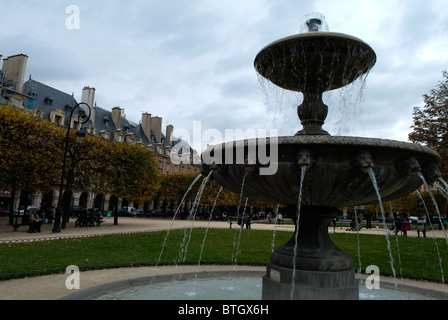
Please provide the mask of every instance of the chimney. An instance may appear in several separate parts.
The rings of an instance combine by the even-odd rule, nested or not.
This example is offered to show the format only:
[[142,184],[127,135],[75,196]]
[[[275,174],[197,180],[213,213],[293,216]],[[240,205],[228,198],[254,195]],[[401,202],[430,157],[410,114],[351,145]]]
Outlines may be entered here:
[[22,90],[26,68],[28,56],[24,54],[19,54],[12,56],[8,57],[3,60],[2,72],[5,75],[7,79],[13,81],[15,85],[15,90],[22,93]]
[[90,121],[91,119],[92,123],[95,123],[95,112],[93,108],[94,108],[95,88],[87,86],[85,86],[82,91],[82,93],[81,102],[86,103],[88,104],[91,109],[91,116]]
[[143,132],[150,142],[151,140],[151,114],[146,112],[142,114],[142,120],[141,125]]
[[121,124],[122,110],[119,106],[112,108],[112,120],[117,130],[121,128]]
[[152,117],[150,122],[152,131],[154,134],[156,142],[159,143],[161,142],[161,136],[162,122],[162,118],[157,116],[156,117]]
[[166,126],[166,138],[169,142],[170,145],[172,145],[173,137],[172,138],[173,134],[173,129],[174,129],[173,125],[170,124]]

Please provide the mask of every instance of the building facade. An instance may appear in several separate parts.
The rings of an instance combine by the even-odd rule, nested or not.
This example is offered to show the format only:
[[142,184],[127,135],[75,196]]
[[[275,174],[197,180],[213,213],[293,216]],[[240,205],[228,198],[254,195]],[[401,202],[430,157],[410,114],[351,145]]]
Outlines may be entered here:
[[[71,110],[79,103],[87,103],[91,108],[91,115],[89,121],[82,126],[88,134],[99,136],[106,140],[124,143],[134,143],[143,144],[156,155],[159,173],[163,175],[174,173],[199,173],[199,156],[196,151],[189,147],[188,161],[178,163],[171,160],[172,150],[180,140],[173,137],[174,125],[168,124],[163,131],[162,118],[145,111],[137,123],[126,118],[123,108],[117,106],[108,111],[95,103],[95,88],[86,85],[82,90],[81,101],[77,101],[73,94],[68,94],[30,78],[23,83],[28,56],[21,54],[4,59],[2,71],[0,73],[1,85],[0,104],[6,104],[24,108],[35,114],[39,114],[41,118],[77,130],[81,128],[76,111],[70,119]],[[174,203],[162,196],[149,203],[140,204],[132,203],[108,194],[92,194],[81,190],[70,195],[70,202],[72,206],[76,206],[100,208],[107,210],[127,206],[132,206],[147,211],[165,206],[174,207]],[[54,207],[59,195],[57,186],[47,194],[39,194],[28,195],[29,205],[33,206]],[[18,208],[19,204],[20,192],[16,193],[16,199],[8,199],[8,190],[2,190],[0,201],[5,202],[13,201],[13,207]]]

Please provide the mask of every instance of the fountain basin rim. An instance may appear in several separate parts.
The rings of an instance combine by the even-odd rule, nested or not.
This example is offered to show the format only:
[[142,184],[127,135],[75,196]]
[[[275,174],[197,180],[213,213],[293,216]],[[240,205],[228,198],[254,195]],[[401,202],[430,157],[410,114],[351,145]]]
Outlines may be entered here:
[[[260,267],[260,270],[234,270],[233,266],[229,266],[229,270],[206,271],[188,272],[170,273],[139,277],[115,281],[108,283],[81,290],[63,297],[58,300],[89,300],[94,299],[111,291],[115,291],[129,287],[147,284],[152,281],[156,282],[171,281],[175,278],[192,279],[196,277],[201,278],[227,276],[230,274],[237,277],[242,277],[246,276],[250,277],[257,276],[261,277],[265,275],[266,271],[265,267]],[[448,300],[448,292],[442,290],[437,288],[429,288],[424,286],[417,282],[410,284],[401,283],[402,280],[398,279],[398,291],[406,291],[419,294],[439,300]],[[389,289],[394,289],[394,284],[391,277],[382,278],[381,287]],[[365,279],[368,275],[363,274],[361,275],[357,274],[355,278],[360,278]]]
[[255,138],[225,142],[220,144],[209,146],[203,153],[209,153],[213,150],[223,149],[224,151],[232,149],[239,146],[247,147],[254,144],[264,143],[268,145],[272,143],[276,143],[279,145],[303,145],[304,147],[314,145],[323,145],[361,147],[374,147],[396,149],[428,154],[440,161],[441,159],[440,155],[429,147],[416,143],[393,140],[388,139],[361,137],[343,136],[317,135],[298,135],[296,136],[288,136],[260,138]]
[[323,38],[327,37],[328,38],[338,38],[361,43],[365,45],[370,48],[370,46],[364,41],[356,37],[347,34],[334,32],[322,32],[309,32],[291,35],[277,40],[272,42],[261,49],[257,55],[257,57],[260,53],[269,48],[278,44],[290,41],[301,39],[308,40],[308,39]]
[[163,274],[150,275],[146,276],[124,279],[111,282],[84,289],[60,298],[59,300],[91,300],[103,295],[111,291],[117,291],[126,288],[154,283],[178,280],[191,280],[196,278],[201,279],[207,278],[222,277],[228,276],[233,277],[260,276],[260,278],[266,274],[265,267],[260,267],[259,270],[247,269],[239,269],[235,270],[232,265],[227,269],[225,268],[220,270],[196,271],[175,272]]

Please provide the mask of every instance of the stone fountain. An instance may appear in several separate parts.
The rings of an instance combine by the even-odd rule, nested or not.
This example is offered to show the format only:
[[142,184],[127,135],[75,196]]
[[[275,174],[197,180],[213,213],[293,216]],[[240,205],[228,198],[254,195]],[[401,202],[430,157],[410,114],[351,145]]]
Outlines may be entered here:
[[[416,172],[421,172],[429,184],[439,177],[437,166],[440,160],[439,155],[427,147],[417,144],[383,139],[341,136],[332,136],[322,128],[329,108],[322,101],[322,94],[327,91],[337,89],[347,85],[369,72],[376,62],[376,54],[369,45],[357,38],[345,34],[319,31],[320,19],[310,19],[307,23],[310,31],[281,39],[268,45],[259,52],[254,61],[255,68],[258,73],[281,88],[303,93],[303,103],[298,106],[298,114],[303,128],[294,135],[268,139],[265,147],[278,151],[277,172],[269,175],[259,174],[264,165],[254,154],[250,154],[250,145],[260,146],[256,138],[212,146],[203,152],[202,159],[215,159],[202,164],[202,172],[206,175],[213,171],[212,177],[225,188],[249,198],[287,206],[283,211],[296,222],[296,230],[290,241],[272,253],[263,280],[263,299],[358,299],[358,284],[356,280],[353,259],[333,243],[328,234],[328,223],[338,215],[340,207],[364,205],[378,202],[377,194],[367,171],[373,170],[383,201],[398,198],[418,189],[423,184]],[[245,162],[233,161],[238,148],[243,149]]]

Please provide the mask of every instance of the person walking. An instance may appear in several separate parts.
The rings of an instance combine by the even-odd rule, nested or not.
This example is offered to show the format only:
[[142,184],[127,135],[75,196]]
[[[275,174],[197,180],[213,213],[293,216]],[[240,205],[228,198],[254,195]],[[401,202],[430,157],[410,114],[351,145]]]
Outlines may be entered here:
[[245,214],[244,217],[243,222],[241,226],[242,229],[244,227],[244,223],[246,225],[246,229],[251,229],[251,219],[249,214]]
[[402,234],[403,236],[407,236],[407,231],[410,231],[411,229],[411,223],[408,218],[406,213],[405,215],[404,213],[403,217],[402,228]]
[[283,218],[282,214],[279,212],[278,211],[277,218],[277,224],[282,224]]
[[426,238],[426,220],[421,216],[419,216],[417,223],[417,231],[418,237],[420,237],[420,233],[422,233],[423,237]]

